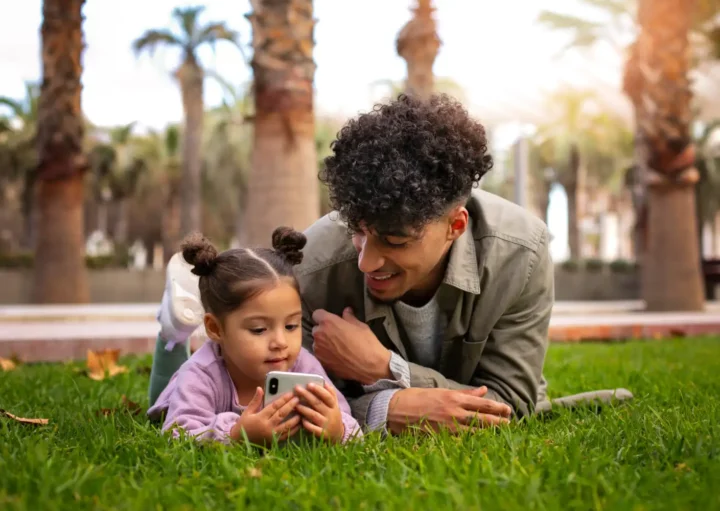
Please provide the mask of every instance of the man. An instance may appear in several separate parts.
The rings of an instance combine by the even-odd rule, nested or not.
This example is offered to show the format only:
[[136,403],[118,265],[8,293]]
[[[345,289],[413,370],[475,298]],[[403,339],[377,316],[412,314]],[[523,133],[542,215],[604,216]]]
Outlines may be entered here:
[[[347,123],[337,137],[320,178],[327,185],[335,212],[319,220],[306,231],[308,241],[303,262],[297,269],[305,315],[303,322],[304,346],[313,352],[349,399],[356,418],[370,429],[388,429],[394,433],[419,423],[456,429],[500,424],[549,406],[542,370],[548,345],[548,329],[554,297],[553,265],[549,253],[549,232],[543,222],[525,210],[492,194],[476,189],[481,177],[493,167],[484,130],[459,104],[446,96],[433,96],[428,102],[403,96]],[[567,398],[561,405],[591,399],[609,400],[614,391]],[[160,340],[155,358],[171,359]],[[187,334],[173,332],[160,338],[167,340]],[[164,378],[171,374],[172,364],[164,365]],[[162,310],[172,309],[172,293]],[[616,397],[630,397],[628,391],[620,391]]]

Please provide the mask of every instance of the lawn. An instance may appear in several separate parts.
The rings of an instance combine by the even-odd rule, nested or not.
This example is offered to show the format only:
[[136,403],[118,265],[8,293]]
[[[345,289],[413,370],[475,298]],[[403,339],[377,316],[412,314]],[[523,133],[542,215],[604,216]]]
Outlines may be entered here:
[[120,407],[123,394],[146,409],[149,357],[123,359],[132,371],[104,381],[94,381],[76,371],[82,364],[21,366],[13,372],[0,373],[0,407],[19,416],[50,418],[48,426],[23,425],[0,417],[0,509],[291,509],[509,509],[720,509],[720,338],[616,344],[552,345],[545,370],[554,395],[597,388],[627,387],[635,393],[636,401],[620,407],[561,414],[551,419],[529,421],[496,431],[483,431],[464,437],[401,437],[384,440],[372,435],[363,443],[344,447],[294,446],[260,455],[241,446],[228,448],[217,445],[202,447],[188,441],[167,442],[144,417],[123,411],[105,416],[98,410]]

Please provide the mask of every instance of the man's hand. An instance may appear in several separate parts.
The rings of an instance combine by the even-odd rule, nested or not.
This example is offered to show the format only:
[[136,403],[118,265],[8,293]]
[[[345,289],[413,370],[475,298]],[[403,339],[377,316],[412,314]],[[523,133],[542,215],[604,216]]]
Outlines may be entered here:
[[407,426],[420,425],[432,431],[445,427],[454,432],[470,428],[484,428],[508,423],[512,411],[508,405],[483,398],[487,391],[485,386],[475,389],[462,391],[436,388],[413,388],[400,390],[394,394],[389,404],[388,415],[388,429],[393,433],[401,433]]
[[316,310],[312,316],[315,325],[312,331],[314,342],[314,354],[326,370],[341,379],[354,380],[365,385],[370,385],[383,378],[392,378],[389,366],[391,352],[383,346],[367,325],[356,318],[350,308],[346,308],[341,317],[321,309]]

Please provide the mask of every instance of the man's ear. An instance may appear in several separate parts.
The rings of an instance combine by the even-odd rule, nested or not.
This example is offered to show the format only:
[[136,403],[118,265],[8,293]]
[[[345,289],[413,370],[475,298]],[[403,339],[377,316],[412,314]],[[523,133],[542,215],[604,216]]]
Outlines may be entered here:
[[214,315],[210,313],[206,313],[204,316],[204,324],[207,336],[216,343],[220,343],[222,338],[223,332],[222,325],[218,318]]
[[453,241],[460,237],[466,230],[468,226],[469,213],[464,206],[458,206],[452,210],[448,218],[448,229],[447,236],[449,241]]

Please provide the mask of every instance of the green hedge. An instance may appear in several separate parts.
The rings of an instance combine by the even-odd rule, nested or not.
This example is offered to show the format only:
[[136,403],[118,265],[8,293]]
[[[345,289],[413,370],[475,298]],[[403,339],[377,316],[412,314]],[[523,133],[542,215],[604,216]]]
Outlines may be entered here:
[[591,273],[599,273],[607,269],[614,273],[632,273],[637,271],[639,267],[637,262],[622,260],[617,260],[608,263],[599,259],[576,260],[570,259],[559,264],[560,268],[568,272],[576,272],[585,271]]
[[[127,268],[131,259],[127,253],[118,253],[116,254],[97,256],[85,256],[86,266],[90,269],[119,268]],[[34,264],[34,254],[26,252],[21,253],[7,254],[0,254],[0,269],[32,268]]]

